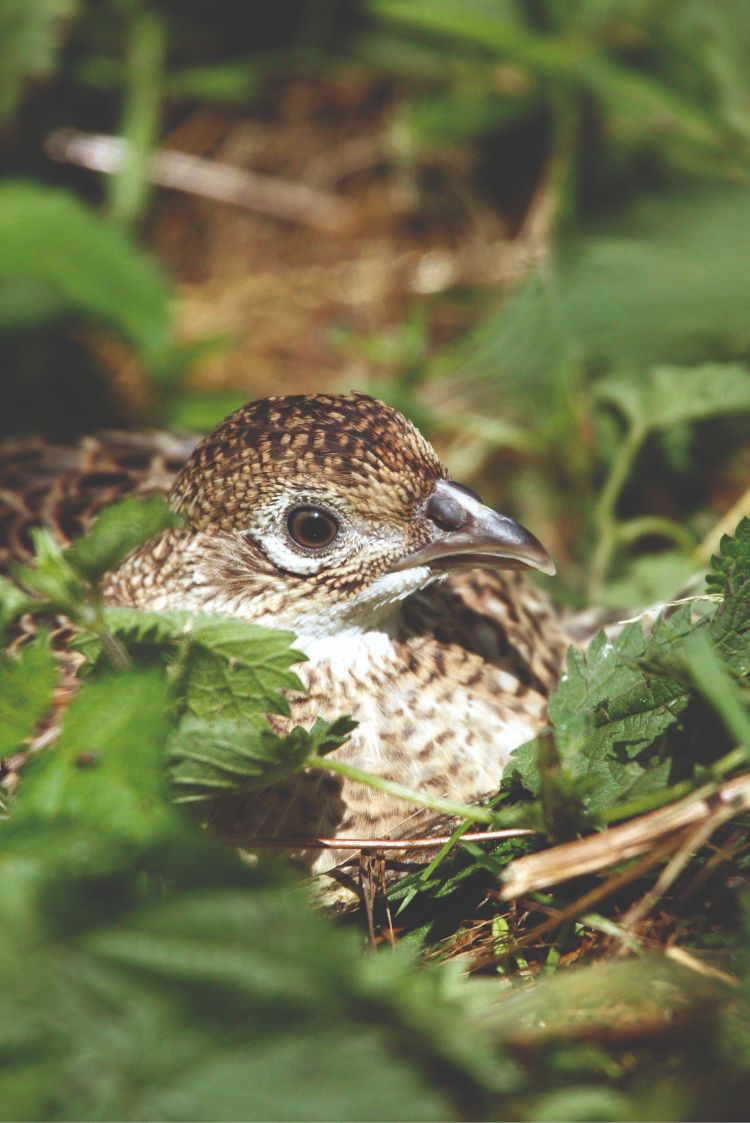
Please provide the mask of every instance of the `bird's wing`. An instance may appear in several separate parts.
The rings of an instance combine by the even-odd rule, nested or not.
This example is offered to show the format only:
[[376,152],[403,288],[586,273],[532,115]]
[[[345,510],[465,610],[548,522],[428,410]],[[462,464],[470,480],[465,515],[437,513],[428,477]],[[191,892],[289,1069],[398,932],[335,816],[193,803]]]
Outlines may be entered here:
[[85,438],[74,447],[55,445],[38,438],[21,439],[0,445],[0,573],[13,562],[27,560],[31,555],[30,529],[44,525],[50,527],[62,544],[67,545],[73,538],[86,530],[94,514],[102,507],[128,494],[145,494],[168,491],[174,477],[191,453],[198,438],[194,436],[178,436],[163,432],[140,434],[112,431]]
[[407,636],[432,634],[439,644],[456,645],[509,672],[533,689],[546,696],[558,681],[564,664],[565,653],[572,640],[565,627],[565,617],[543,590],[534,584],[521,572],[477,569],[457,573],[405,601],[403,615]]

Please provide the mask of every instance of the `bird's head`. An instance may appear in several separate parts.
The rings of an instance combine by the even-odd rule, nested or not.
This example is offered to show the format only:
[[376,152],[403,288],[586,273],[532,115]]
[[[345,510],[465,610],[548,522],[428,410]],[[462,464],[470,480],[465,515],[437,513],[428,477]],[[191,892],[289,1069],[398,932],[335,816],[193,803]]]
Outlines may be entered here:
[[252,403],[231,414],[200,444],[176,480],[171,493],[172,502],[186,519],[182,542],[191,563],[190,603],[197,607],[234,614],[315,637],[373,628],[401,600],[441,575],[465,567],[533,568],[552,574],[555,567],[537,539],[517,523],[483,505],[474,492],[450,480],[431,446],[407,419],[391,407],[362,394],[347,396],[295,396],[271,398]]

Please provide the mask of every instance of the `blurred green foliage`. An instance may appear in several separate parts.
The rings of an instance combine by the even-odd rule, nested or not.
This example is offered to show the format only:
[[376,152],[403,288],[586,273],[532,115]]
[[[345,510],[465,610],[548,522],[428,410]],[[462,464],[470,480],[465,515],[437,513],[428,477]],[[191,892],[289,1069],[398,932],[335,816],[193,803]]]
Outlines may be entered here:
[[[651,160],[656,168],[701,175],[725,174],[745,169],[750,91],[743,50],[750,36],[750,13],[741,0],[711,7],[695,2],[666,5],[655,0],[593,0],[524,2],[520,0],[478,0],[469,7],[458,0],[371,0],[368,7],[393,49],[394,60],[434,87],[417,103],[413,121],[418,136],[426,144],[471,138],[545,114],[549,122],[550,149],[559,151],[572,166],[580,203],[591,190],[603,194],[614,184],[621,195],[624,183],[634,187]],[[383,38],[377,38],[380,65],[387,65]]]

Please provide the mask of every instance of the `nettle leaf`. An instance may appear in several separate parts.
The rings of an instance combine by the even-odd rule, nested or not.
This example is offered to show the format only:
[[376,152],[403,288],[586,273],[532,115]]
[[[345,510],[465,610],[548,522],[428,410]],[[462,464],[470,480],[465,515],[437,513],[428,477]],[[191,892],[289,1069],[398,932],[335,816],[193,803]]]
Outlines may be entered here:
[[[398,948],[386,957],[362,957],[359,935],[326,922],[279,868],[251,871],[199,832],[185,833],[175,818],[161,848],[144,853],[135,845],[118,846],[116,862],[107,870],[93,868],[93,860],[120,840],[118,821],[105,815],[97,824],[87,816],[88,834],[75,836],[75,851],[90,850],[89,865],[72,853],[66,834],[75,826],[58,818],[59,865],[47,867],[22,918],[6,906],[0,912],[0,1040],[5,1052],[0,1084],[4,1118],[63,1119],[370,1119],[376,1102],[378,1118],[396,1120],[453,1118],[453,1089],[459,1085],[475,1103],[491,1092],[512,1091],[518,1074],[492,1036],[492,1005],[485,988],[440,965],[419,968]],[[0,832],[3,905],[8,905],[7,873],[13,862],[27,869],[47,823],[43,815],[28,815],[26,835]],[[158,789],[144,785],[144,799],[160,800]]]
[[[181,720],[169,739],[172,778],[182,802],[208,798],[223,791],[247,791],[275,783],[301,770],[313,759],[339,746],[354,726],[348,718],[332,723],[317,721],[310,731],[298,727],[282,738],[273,732],[264,716],[273,713],[289,716],[290,706],[282,691],[302,689],[302,683],[290,667],[304,657],[291,647],[292,633],[275,631],[235,619],[209,615],[191,616],[184,612],[142,613],[127,609],[105,609],[105,620],[112,633],[135,651],[139,648],[167,649]],[[97,657],[101,650],[99,642],[86,640],[83,646],[89,656]]]
[[5,656],[0,659],[0,757],[8,756],[19,749],[24,741],[33,734],[38,724],[50,708],[58,674],[57,664],[46,635],[42,634],[31,643],[23,647],[17,656]]
[[711,571],[707,576],[707,586],[714,592],[729,592],[734,578],[750,577],[750,518],[743,518],[736,528],[733,535],[725,535],[721,538],[718,555],[711,558]]
[[[228,791],[239,792],[263,787],[283,779],[303,768],[308,758],[308,747],[303,735],[281,739],[275,734],[261,715],[253,715],[242,719],[229,718],[208,720],[186,716],[169,739],[169,755],[175,761],[170,775],[177,789],[177,799],[181,802],[203,799]],[[301,729],[294,733],[305,734]]]
[[738,364],[710,363],[695,367],[658,366],[645,376],[640,372],[615,374],[599,382],[595,391],[596,400],[614,405],[634,426],[646,432],[663,430],[679,424],[726,414],[750,413],[750,371]]
[[[187,712],[198,717],[236,718],[271,712],[288,715],[289,707],[280,690],[302,690],[300,679],[288,668],[304,659],[304,655],[290,647],[294,633],[269,629],[234,618],[208,614],[193,615],[182,611],[150,612],[118,607],[104,608],[103,618],[112,635],[131,649],[148,648],[166,652],[172,661],[173,670]],[[95,662],[101,654],[102,644],[97,637],[87,633],[76,639],[75,646]]]
[[[161,612],[140,610],[121,607],[105,607],[102,611],[103,620],[110,633],[125,644],[129,649],[150,648],[155,650],[168,649],[186,636],[190,628],[191,618],[189,612],[167,611]],[[91,664],[96,664],[103,652],[102,640],[95,632],[83,631],[71,638],[71,647],[84,654]]]
[[305,657],[290,647],[293,637],[292,633],[271,630],[244,622],[222,617],[203,615],[194,618],[188,637],[189,647],[182,663],[182,685],[187,713],[197,717],[243,718],[259,713],[276,713],[289,716],[289,704],[280,691],[284,689],[299,690],[303,687],[298,676],[288,668]]
[[725,597],[711,619],[707,630],[717,653],[726,666],[735,674],[743,677],[750,674],[750,575],[737,576],[733,574],[727,578],[728,585]]
[[[570,648],[567,667],[556,694],[550,699],[549,714],[561,767],[570,779],[580,781],[587,811],[605,809],[629,796],[661,788],[667,783],[668,761],[656,767],[650,759],[641,759],[677,721],[690,700],[690,689],[662,671],[643,665],[678,642],[692,627],[687,611],[657,623],[652,640],[647,642],[639,623],[628,624],[613,642],[600,632],[585,653]],[[539,746],[535,740],[520,747],[511,756],[507,774],[509,781],[518,780],[534,795],[540,794]]]
[[0,1029],[15,1030],[0,1083],[6,1118],[84,1119],[369,1120],[376,1103],[378,1119],[399,1121],[455,1118],[452,1090],[458,1085],[473,1102],[482,1102],[488,1090],[503,1093],[517,1086],[518,1072],[492,1038],[493,1008],[485,988],[440,965],[415,969],[409,957],[397,951],[386,957],[363,958],[356,935],[323,922],[299,891],[254,883],[246,871],[244,886],[226,884],[218,869],[214,888],[187,883],[188,891],[176,891],[169,881],[153,879],[139,899],[120,901],[103,923],[90,924],[90,900],[74,885],[71,894],[83,918],[72,932],[59,929],[52,904],[48,905],[44,930],[26,948],[20,978],[14,978],[20,964],[0,962]]
[[[31,819],[55,826],[57,833],[55,861],[86,865],[109,861],[107,845],[143,843],[169,829],[174,813],[160,793],[167,791],[164,775],[164,744],[173,721],[172,698],[164,668],[154,663],[135,666],[119,673],[107,668],[79,689],[65,713],[62,730],[54,751],[36,755],[24,769],[23,793],[11,822],[19,826]],[[83,837],[89,840],[85,845],[77,845]]]
[[66,559],[75,570],[90,580],[96,580],[119,563],[134,549],[161,531],[181,524],[182,518],[170,509],[165,498],[159,494],[144,498],[131,496],[100,511],[87,534],[75,542],[65,553]]
[[237,793],[258,789],[288,778],[343,743],[356,724],[348,717],[329,723],[318,718],[310,731],[296,726],[285,738],[275,734],[260,714],[240,719],[206,720],[187,715],[169,739],[169,753],[174,762],[171,773],[173,782],[178,790],[177,801],[184,802],[206,799],[230,791]]
[[707,578],[708,588],[714,592],[723,593],[723,600],[712,617],[708,627],[708,633],[718,655],[726,666],[735,674],[742,677],[750,674],[750,519],[744,518],[737,527],[733,536],[722,536],[719,555],[712,558],[712,571]]

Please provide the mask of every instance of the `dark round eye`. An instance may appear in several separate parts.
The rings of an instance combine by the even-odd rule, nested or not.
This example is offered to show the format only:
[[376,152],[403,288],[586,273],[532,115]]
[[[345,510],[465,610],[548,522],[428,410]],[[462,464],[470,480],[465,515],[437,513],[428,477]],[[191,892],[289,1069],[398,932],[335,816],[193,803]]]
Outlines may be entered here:
[[300,507],[291,511],[287,519],[287,529],[293,541],[304,548],[314,550],[323,548],[331,544],[338,534],[339,524],[328,512],[312,507]]

